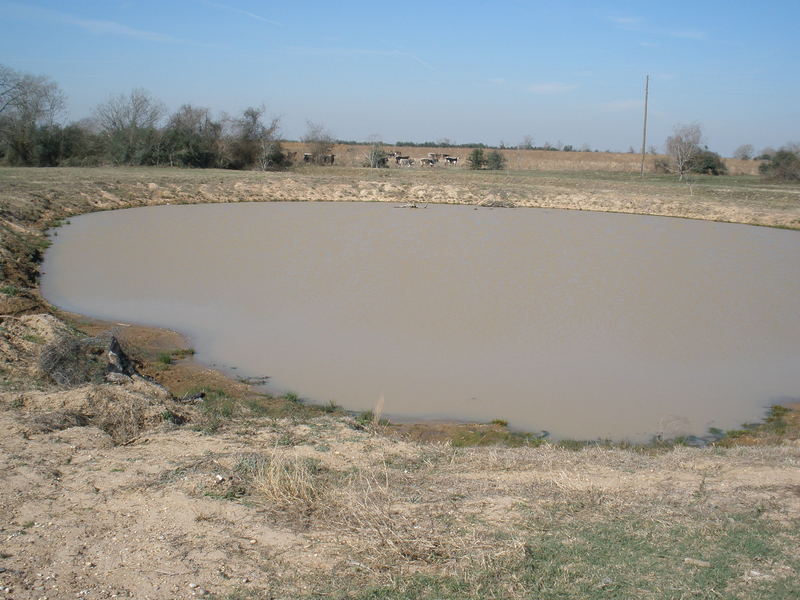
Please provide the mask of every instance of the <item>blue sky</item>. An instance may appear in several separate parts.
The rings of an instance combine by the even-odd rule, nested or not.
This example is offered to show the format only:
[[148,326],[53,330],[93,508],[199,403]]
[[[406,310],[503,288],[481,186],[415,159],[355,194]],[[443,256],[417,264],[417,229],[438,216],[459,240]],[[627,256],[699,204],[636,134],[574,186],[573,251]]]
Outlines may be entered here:
[[270,115],[279,117],[285,137],[300,138],[309,120],[322,124],[337,138],[362,140],[376,134],[387,142],[438,140],[514,145],[530,134],[537,145],[546,142],[624,151],[640,147],[644,76],[651,75],[649,142],[660,148],[676,123],[700,123],[710,148],[727,155],[743,142],[759,148],[800,141],[800,35],[800,0],[753,2],[655,2],[391,1],[356,2],[221,0],[62,0],[0,1],[0,63],[25,72],[48,75],[68,94],[67,120],[89,116],[95,106],[110,97],[142,86],[173,110],[185,102],[235,114],[248,106],[265,104]]

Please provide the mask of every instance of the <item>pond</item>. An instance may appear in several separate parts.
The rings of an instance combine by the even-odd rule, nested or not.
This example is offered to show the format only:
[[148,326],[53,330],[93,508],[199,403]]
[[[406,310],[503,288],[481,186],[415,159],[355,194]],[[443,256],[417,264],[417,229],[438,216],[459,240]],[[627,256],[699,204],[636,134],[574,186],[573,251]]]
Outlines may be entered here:
[[353,410],[371,410],[383,398],[383,415],[396,419],[507,420],[512,427],[549,433],[555,438],[638,440],[704,433],[709,427],[730,428],[762,418],[766,406],[800,394],[800,234],[790,231],[660,217],[538,209],[496,209],[441,205],[412,209],[385,203],[304,203],[300,202],[165,206],[86,214],[59,229],[43,265],[42,292],[51,303],[64,309],[101,318],[173,328],[190,336],[200,361],[234,370],[240,376],[268,376],[270,392],[292,391],[315,403],[333,402]]

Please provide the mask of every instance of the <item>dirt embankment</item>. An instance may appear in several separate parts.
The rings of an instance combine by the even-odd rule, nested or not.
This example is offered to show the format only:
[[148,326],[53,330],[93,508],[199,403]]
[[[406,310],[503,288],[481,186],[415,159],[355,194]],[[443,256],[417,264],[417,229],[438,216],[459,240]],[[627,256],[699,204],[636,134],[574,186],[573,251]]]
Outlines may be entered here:
[[[731,598],[787,598],[799,595],[800,449],[797,414],[777,412],[764,431],[735,434],[754,445],[631,449],[530,443],[521,447],[459,448],[450,443],[420,443],[400,438],[373,420],[307,408],[293,400],[264,397],[197,365],[186,364],[179,338],[138,328],[55,316],[37,294],[36,271],[46,227],[81,212],[160,203],[292,199],[490,201],[588,205],[614,197],[633,210],[645,200],[621,195],[619,182],[592,182],[569,196],[571,182],[477,179],[466,173],[454,182],[397,175],[330,176],[316,172],[269,175],[159,170],[27,170],[2,171],[0,344],[0,598],[403,598],[710,597],[707,590]],[[800,222],[790,191],[772,202],[739,199],[735,204],[750,218],[793,226]],[[107,366],[119,358],[110,334],[135,345],[129,353],[137,370],[169,385],[168,389],[134,372]],[[725,202],[705,189],[705,207],[685,209],[715,216]],[[662,191],[660,211],[669,208],[673,191]],[[486,439],[489,430],[481,430],[471,440]]]

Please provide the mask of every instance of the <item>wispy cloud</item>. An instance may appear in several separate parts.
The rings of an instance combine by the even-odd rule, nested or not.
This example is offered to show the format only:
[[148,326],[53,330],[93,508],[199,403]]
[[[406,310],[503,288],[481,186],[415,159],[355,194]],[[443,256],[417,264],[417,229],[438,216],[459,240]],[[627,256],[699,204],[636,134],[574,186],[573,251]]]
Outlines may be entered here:
[[568,92],[578,87],[576,84],[569,84],[561,82],[542,82],[540,83],[532,84],[527,86],[527,90],[532,93],[545,95],[546,94],[559,94]]
[[204,4],[212,7],[230,11],[247,17],[259,21],[278,27],[285,27],[284,24],[264,17],[260,15],[235,7],[215,2],[205,1]]
[[151,41],[171,43],[185,43],[186,41],[166,34],[133,28],[119,22],[83,18],[53,10],[14,3],[6,3],[0,8],[9,8],[18,16],[33,19],[38,19],[52,21],[74,26],[96,35],[104,35],[120,37],[127,37]]
[[[633,16],[613,16],[606,19],[617,27],[617,28],[633,32],[637,32],[649,35],[684,39],[699,40],[705,40],[708,35],[703,31],[697,30],[668,29],[651,26],[644,18]],[[641,45],[649,46],[650,45],[646,42]]]
[[620,27],[625,29],[638,30],[642,25],[644,21],[641,17],[620,16],[616,16],[614,17],[609,17],[609,20],[614,23]]
[[63,22],[77,26],[96,35],[106,35],[131,37],[153,41],[174,43],[185,41],[175,37],[155,32],[132,28],[120,23],[109,21],[82,19],[62,14],[61,18]]
[[287,48],[288,51],[298,54],[313,56],[340,56],[344,57],[363,56],[379,56],[392,57],[404,60],[410,60],[419,64],[429,70],[435,70],[433,66],[416,55],[411,53],[397,50],[383,50],[352,48],[330,47],[316,47],[295,46]]

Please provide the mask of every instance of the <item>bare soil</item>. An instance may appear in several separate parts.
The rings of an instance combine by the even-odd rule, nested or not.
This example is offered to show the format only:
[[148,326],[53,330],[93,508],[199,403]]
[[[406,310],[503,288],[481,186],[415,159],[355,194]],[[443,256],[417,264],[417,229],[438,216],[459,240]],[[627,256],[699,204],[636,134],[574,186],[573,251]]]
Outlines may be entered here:
[[[746,429],[706,449],[671,445],[643,448],[556,445],[503,435],[503,425],[387,426],[374,419],[306,407],[290,399],[271,398],[194,362],[179,334],[58,313],[41,300],[36,287],[37,261],[46,244],[43,229],[81,212],[163,203],[271,200],[353,200],[469,202],[664,214],[800,228],[800,189],[746,178],[701,179],[689,187],[665,178],[641,179],[615,174],[494,173],[307,168],[278,174],[131,169],[0,169],[0,473],[0,598],[337,598],[798,598],[800,526],[800,415],[792,410],[776,412],[761,428]],[[141,374],[56,384],[41,367],[41,352],[64,339],[118,336]],[[521,446],[457,447],[456,440],[519,442]]]

